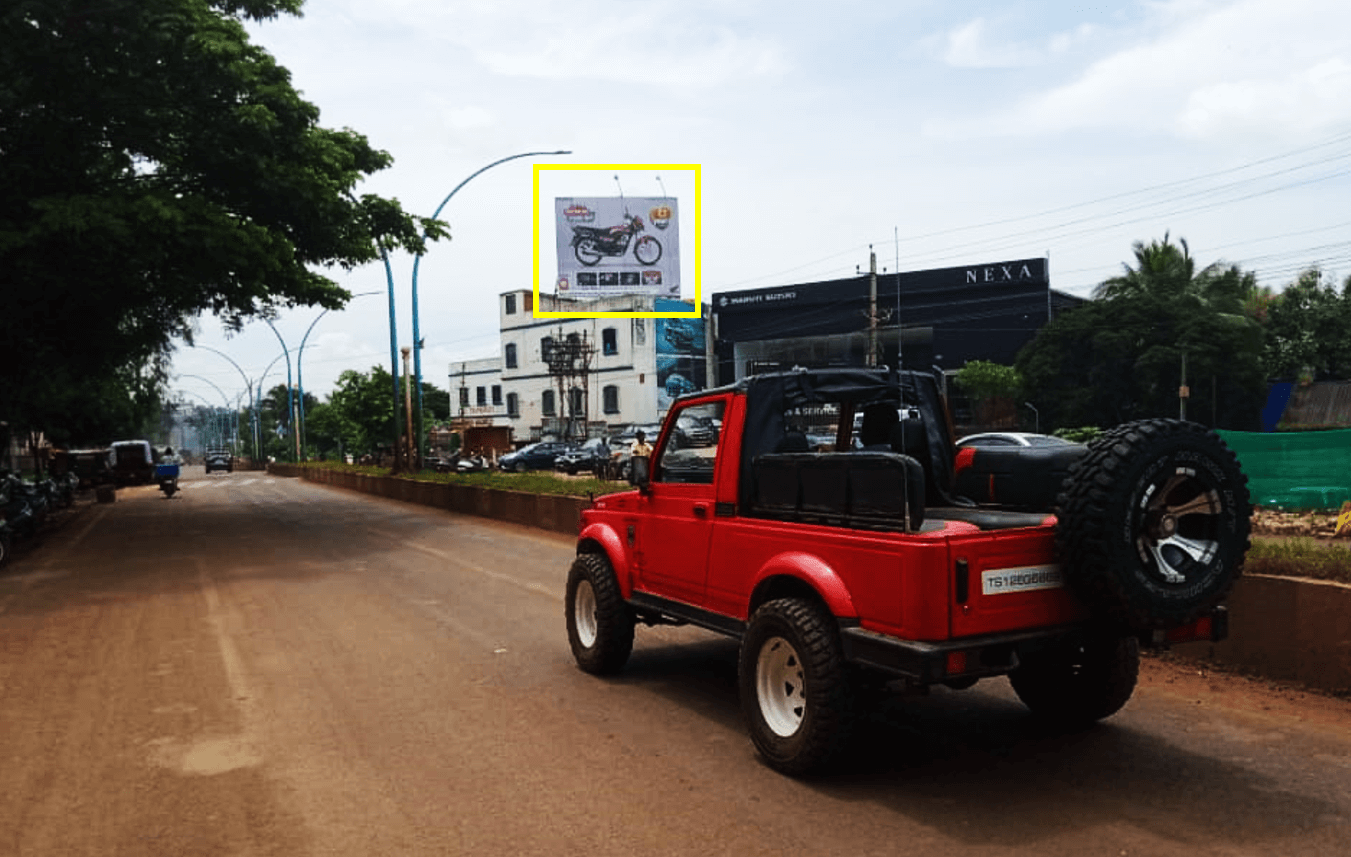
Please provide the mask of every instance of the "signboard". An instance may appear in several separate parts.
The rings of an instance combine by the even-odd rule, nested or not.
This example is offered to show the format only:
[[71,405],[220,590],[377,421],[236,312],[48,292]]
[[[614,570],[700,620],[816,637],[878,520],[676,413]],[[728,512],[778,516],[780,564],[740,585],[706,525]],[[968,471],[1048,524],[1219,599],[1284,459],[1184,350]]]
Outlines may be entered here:
[[620,197],[616,198],[571,197],[554,199],[558,269],[557,291],[560,296],[588,297],[639,294],[678,298],[680,294],[678,211],[676,199],[667,197]]
[[[657,318],[655,327],[656,339],[655,347],[657,375],[657,405],[659,413],[665,412],[677,397],[704,389],[707,385],[705,348],[705,324],[703,318]],[[674,309],[658,302],[658,311]]]

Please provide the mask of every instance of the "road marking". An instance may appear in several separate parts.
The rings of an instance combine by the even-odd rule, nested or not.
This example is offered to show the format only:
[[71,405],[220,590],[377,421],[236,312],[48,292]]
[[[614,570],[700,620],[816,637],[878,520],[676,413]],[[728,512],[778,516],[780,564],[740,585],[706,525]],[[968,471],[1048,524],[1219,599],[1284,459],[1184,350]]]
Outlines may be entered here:
[[408,541],[400,535],[368,526],[366,529],[373,534],[396,542],[408,548],[480,574],[489,578],[516,586],[557,601],[563,601],[563,594],[543,585],[528,581],[524,581],[464,560],[443,551]]

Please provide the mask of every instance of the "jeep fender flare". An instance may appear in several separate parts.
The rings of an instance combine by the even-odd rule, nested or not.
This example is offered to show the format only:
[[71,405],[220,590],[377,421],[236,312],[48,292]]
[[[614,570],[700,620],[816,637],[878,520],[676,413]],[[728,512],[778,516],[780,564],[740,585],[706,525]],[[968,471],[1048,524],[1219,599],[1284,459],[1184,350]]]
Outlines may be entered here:
[[620,535],[608,524],[594,523],[583,528],[578,537],[577,553],[602,553],[607,557],[614,572],[623,598],[628,601],[632,594],[632,579],[627,555]]
[[801,581],[815,593],[836,618],[856,618],[858,614],[848,589],[835,570],[817,556],[801,551],[787,551],[771,558],[760,568],[755,577],[747,607],[748,612],[753,612],[753,608],[765,600],[762,596],[765,586],[774,586],[774,579],[788,577]]

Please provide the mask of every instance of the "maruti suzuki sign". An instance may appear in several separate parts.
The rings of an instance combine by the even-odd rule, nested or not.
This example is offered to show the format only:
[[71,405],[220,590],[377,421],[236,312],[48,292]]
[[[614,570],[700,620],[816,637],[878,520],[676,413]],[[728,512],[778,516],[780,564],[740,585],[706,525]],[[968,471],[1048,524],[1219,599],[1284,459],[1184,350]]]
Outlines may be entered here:
[[557,293],[561,296],[593,297],[633,294],[680,298],[678,207],[676,199],[667,197],[555,198],[555,216],[558,268]]

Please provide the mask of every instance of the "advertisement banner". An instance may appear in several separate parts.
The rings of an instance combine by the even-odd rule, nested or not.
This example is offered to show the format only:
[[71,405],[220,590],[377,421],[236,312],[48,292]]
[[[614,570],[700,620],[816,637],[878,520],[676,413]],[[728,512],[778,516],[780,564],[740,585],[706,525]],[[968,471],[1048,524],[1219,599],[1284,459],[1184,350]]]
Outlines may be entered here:
[[558,263],[557,291],[560,296],[588,297],[639,294],[678,298],[680,294],[678,212],[676,199],[668,197],[555,198],[555,216]]
[[[665,412],[676,397],[706,388],[705,326],[703,318],[658,318],[656,322],[657,405],[659,413]],[[658,303],[658,311],[685,308],[665,307]]]

